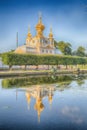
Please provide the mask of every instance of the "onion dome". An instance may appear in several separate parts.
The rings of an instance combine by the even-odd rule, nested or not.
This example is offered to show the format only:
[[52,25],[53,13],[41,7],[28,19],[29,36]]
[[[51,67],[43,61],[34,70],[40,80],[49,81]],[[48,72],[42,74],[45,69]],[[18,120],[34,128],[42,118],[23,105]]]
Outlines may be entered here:
[[37,36],[43,36],[43,31],[45,28],[45,27],[42,23],[42,16],[39,16],[39,21],[35,28],[36,28],[37,32]]
[[28,33],[27,38],[31,38],[32,36],[32,34],[30,32],[30,25],[28,28]]

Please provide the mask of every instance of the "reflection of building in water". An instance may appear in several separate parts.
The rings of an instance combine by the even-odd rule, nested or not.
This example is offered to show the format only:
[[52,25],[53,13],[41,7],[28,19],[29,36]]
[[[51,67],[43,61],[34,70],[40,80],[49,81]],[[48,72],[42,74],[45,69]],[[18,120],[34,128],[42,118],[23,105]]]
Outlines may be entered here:
[[50,104],[52,104],[52,99],[53,94],[52,90],[53,92],[52,88],[49,88],[49,92],[48,99]]
[[38,116],[38,120],[40,123],[40,117],[41,113],[44,109],[44,106],[42,102],[42,98],[38,97],[40,98],[36,97],[36,102],[34,107],[37,112]]
[[30,105],[31,97],[29,92],[26,92],[25,96],[26,94],[26,98],[28,105],[28,109],[30,109]]
[[42,98],[48,97],[49,103],[50,104],[52,104],[53,94],[55,88],[54,87],[50,87],[46,88],[47,87],[41,87],[37,86],[37,87],[28,88],[24,89],[26,90],[26,95],[25,93],[28,105],[28,110],[30,108],[30,104],[31,98],[32,96],[36,101],[34,107],[34,108],[37,112],[38,116],[38,120],[40,123],[40,119],[41,113],[44,109],[45,107],[42,100],[44,99]]

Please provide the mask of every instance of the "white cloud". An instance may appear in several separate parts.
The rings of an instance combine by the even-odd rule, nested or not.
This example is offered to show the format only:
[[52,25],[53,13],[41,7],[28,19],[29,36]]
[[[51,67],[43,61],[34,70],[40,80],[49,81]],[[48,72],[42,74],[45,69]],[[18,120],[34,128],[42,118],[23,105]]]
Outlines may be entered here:
[[63,115],[69,117],[67,118],[71,118],[72,122],[77,123],[75,124],[79,124],[83,123],[83,119],[82,118],[79,114],[80,110],[79,108],[75,106],[73,107],[66,106],[62,109],[62,113]]

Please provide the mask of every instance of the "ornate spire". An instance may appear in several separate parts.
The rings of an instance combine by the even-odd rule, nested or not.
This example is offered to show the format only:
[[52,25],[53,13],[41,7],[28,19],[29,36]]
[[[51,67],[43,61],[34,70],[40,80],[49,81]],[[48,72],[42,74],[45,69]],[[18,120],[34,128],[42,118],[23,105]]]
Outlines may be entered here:
[[30,29],[30,24],[28,27],[28,33],[27,37],[30,38],[31,38],[32,34],[31,36]]
[[30,33],[30,25],[28,25],[28,33]]
[[45,27],[42,23],[42,16],[40,12],[39,16],[39,20],[37,26],[36,24],[37,35],[38,37],[42,37],[43,35],[43,31],[45,28]]
[[49,38],[52,39],[53,37],[52,26],[50,28]]
[[39,14],[39,23],[42,23],[42,15],[40,11]]
[[50,28],[50,33],[52,33],[52,25]]

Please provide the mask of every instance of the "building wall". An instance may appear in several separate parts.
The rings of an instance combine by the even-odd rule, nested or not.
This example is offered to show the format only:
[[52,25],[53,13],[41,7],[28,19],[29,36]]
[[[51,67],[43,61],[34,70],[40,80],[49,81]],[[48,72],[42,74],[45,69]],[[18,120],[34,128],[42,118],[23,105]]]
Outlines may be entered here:
[[40,51],[41,54],[54,54],[54,49],[44,49],[43,47]]

